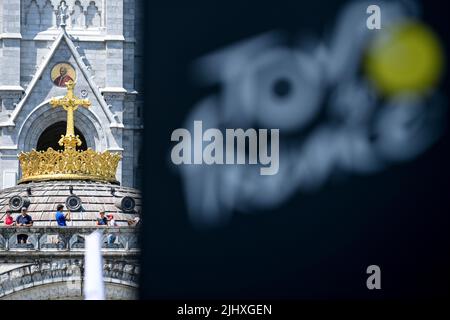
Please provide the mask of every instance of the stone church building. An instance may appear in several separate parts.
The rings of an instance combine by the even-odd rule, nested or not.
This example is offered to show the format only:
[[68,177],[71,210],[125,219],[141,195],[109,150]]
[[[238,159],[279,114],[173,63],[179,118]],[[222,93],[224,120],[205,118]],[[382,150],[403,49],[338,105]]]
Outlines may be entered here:
[[[101,232],[104,281],[107,299],[133,299],[137,297],[139,270],[138,226],[128,223],[141,215],[141,197],[138,189],[141,168],[140,153],[143,125],[143,103],[140,78],[142,60],[138,0],[0,0],[0,299],[82,299],[84,281],[84,237],[94,232]],[[82,140],[76,151],[82,153],[98,152],[97,159],[101,160],[109,154],[117,154],[117,167],[114,184],[90,179],[52,180],[37,180],[25,183],[19,180],[25,176],[31,162],[21,163],[20,153],[39,155],[37,168],[43,164],[42,175],[49,174],[49,166],[55,166],[54,158],[42,160],[55,151],[41,152],[50,148],[64,152],[58,141],[66,133],[67,138],[69,129]],[[68,101],[69,85],[74,96],[91,102],[89,108],[79,107],[71,118],[63,103],[56,107],[49,104],[52,98]],[[7,209],[12,210],[15,220],[24,208],[33,219],[32,226],[7,225],[5,217]],[[71,215],[70,222],[62,228],[55,221],[56,208],[63,203]],[[98,227],[96,221],[101,210],[115,216],[116,224]],[[88,167],[100,170],[111,162],[92,160]],[[71,161],[62,161],[55,164],[64,166]],[[66,172],[73,174],[73,167]]]
[[60,149],[54,139],[64,134],[66,126],[66,112],[61,108],[51,108],[48,101],[51,97],[64,95],[66,91],[63,79],[71,79],[76,81],[75,93],[81,98],[88,98],[93,104],[89,109],[79,108],[74,129],[83,143],[81,149],[91,148],[97,151],[108,150],[121,153],[122,158],[117,171],[117,179],[124,187],[138,187],[140,174],[139,149],[142,133],[142,99],[140,93],[139,75],[142,59],[139,35],[140,10],[136,6],[136,0],[0,0],[0,190],[14,186],[20,176],[20,169],[17,155],[22,151],[45,150],[49,147]]

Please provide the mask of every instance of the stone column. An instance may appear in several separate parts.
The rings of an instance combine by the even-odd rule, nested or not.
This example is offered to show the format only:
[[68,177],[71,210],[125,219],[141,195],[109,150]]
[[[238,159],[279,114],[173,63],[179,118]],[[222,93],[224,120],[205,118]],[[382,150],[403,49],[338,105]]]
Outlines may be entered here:
[[[19,174],[19,162],[17,156],[17,145],[15,144],[16,136],[16,131],[14,126],[6,120],[0,128],[0,190],[6,188],[16,185]],[[14,109],[21,98],[22,94],[22,90],[9,86],[0,87],[0,113],[9,116]]]
[[[103,96],[106,102],[110,107],[115,119],[116,123],[122,125],[123,123],[123,116],[125,93],[126,91],[122,88],[113,88],[109,87],[101,90]],[[123,148],[123,126],[115,126],[110,128],[113,137],[116,145],[115,147],[108,149],[113,152],[119,152],[123,156],[124,149]],[[122,159],[119,163],[116,177],[118,181],[122,183],[123,175],[124,177],[123,167],[123,163],[124,159]]]
[[106,102],[110,107],[110,109],[112,112],[116,121],[116,122],[121,124],[123,123],[124,103],[125,95],[126,91],[122,87],[122,89],[118,88],[115,90],[112,88],[103,88],[105,89],[101,89],[102,94]]
[[2,6],[1,11],[2,15],[0,18],[2,20],[0,36],[0,40],[2,53],[2,57],[0,60],[0,90],[12,89],[21,91],[20,82],[20,51],[21,27],[20,23],[21,11],[21,2],[16,0],[3,0],[0,4]]
[[106,69],[105,90],[114,92],[123,90],[123,59],[124,61],[123,52],[124,48],[123,21],[123,1],[108,1],[106,4],[106,32],[107,34],[105,38],[106,46]]
[[[7,87],[0,87],[0,114],[9,117],[22,97],[23,91],[22,89]],[[13,147],[15,144],[13,135],[15,134],[15,128],[12,123],[8,123],[7,117],[3,123],[6,126],[1,127],[0,136],[0,149]]]
[[134,140],[135,120],[136,116],[135,111],[136,93],[130,93],[125,96],[123,119],[124,126],[123,135],[123,150],[124,148],[122,164],[123,165],[122,170],[124,174],[123,181],[123,185],[129,187],[135,187],[135,174],[136,170],[135,161],[135,145]]
[[0,98],[0,113],[4,118],[3,125],[0,129],[0,189],[15,185],[19,172],[17,156],[17,147],[15,144],[15,131],[12,122],[8,122],[7,118],[13,111],[22,96],[23,89],[20,85],[20,64],[21,28],[20,22],[21,12],[21,1],[13,0],[2,0],[0,3]]

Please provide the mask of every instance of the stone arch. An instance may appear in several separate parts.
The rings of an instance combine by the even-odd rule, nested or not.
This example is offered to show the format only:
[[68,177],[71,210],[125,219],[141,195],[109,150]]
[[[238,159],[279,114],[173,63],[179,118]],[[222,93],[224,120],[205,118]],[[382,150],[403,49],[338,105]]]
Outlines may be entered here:
[[[64,146],[59,145],[58,141],[61,136],[65,134],[67,125],[67,121],[60,121],[48,126],[47,127],[38,138],[37,144],[35,149],[39,151],[46,151],[50,147],[55,150],[63,150]],[[74,130],[75,135],[78,136],[81,141],[81,145],[76,148],[79,150],[86,150],[88,147],[83,133],[79,131],[77,127],[75,127]]]
[[[23,146],[23,151],[29,151],[36,147],[38,139],[45,130],[56,123],[66,120],[66,113],[61,109],[56,110],[51,110],[51,114],[42,115],[35,119],[28,130]],[[82,133],[86,140],[87,146],[95,150],[96,148],[96,134],[91,134],[96,132],[95,126],[84,118],[84,117],[77,114],[78,118],[76,120],[75,127]],[[59,140],[60,137],[55,137],[55,140]],[[45,122],[45,127],[40,125]]]
[[41,30],[46,30],[55,26],[56,24],[56,17],[55,17],[53,5],[51,4],[50,0],[46,0],[44,5],[41,10]]
[[49,233],[44,233],[39,239],[39,248],[42,250],[66,250],[67,246],[66,239],[62,236],[58,234],[53,233],[47,234]]
[[71,18],[71,22],[72,28],[76,28],[81,29],[79,28],[84,28],[86,24],[85,21],[85,14],[82,6],[79,0],[76,0],[72,8],[71,15],[70,20]]
[[89,5],[87,8],[86,23],[87,27],[91,28],[94,27],[100,27],[101,23],[100,13],[95,1],[90,1]]
[[69,242],[68,244],[71,249],[73,249],[78,250],[76,249],[84,250],[85,242],[85,235],[79,234],[75,234],[67,241]]
[[[6,299],[25,300],[37,299],[42,300],[55,299],[82,299],[82,286],[84,265],[83,259],[63,258],[55,258],[51,260],[27,263],[21,266],[0,274],[0,300]],[[126,299],[137,299],[137,282],[139,273],[139,269],[135,261],[126,262],[122,261],[106,260],[104,266],[104,278],[106,298],[109,300]]]
[[[102,248],[113,249],[126,249],[127,243],[127,238],[116,232],[108,232],[103,235],[101,241]],[[109,240],[111,240],[112,244],[109,243]],[[114,238],[109,238],[112,236]]]
[[[61,108],[54,109],[49,106],[47,100],[37,107],[24,119],[23,123],[18,132],[18,149],[25,151],[29,151],[36,147],[40,135],[50,126],[58,122],[66,120],[66,112]],[[107,149],[107,141],[105,132],[97,116],[90,110],[83,108],[77,108],[75,119],[75,126],[84,135],[88,147],[98,151],[103,151]],[[59,137],[55,137],[55,139],[59,139]]]
[[[39,240],[36,235],[29,232],[28,232],[25,227],[24,230],[19,231],[11,235],[9,239],[8,240],[8,246],[10,250],[23,249],[30,250],[34,250],[38,248],[38,240]],[[18,245],[18,241],[17,237],[20,235],[26,235],[28,239],[27,238],[27,243],[23,246]]]
[[[25,288],[19,288],[12,292],[0,298],[0,300],[83,300],[83,293],[80,279],[74,277],[71,279],[44,283],[35,285]],[[106,300],[133,300],[137,299],[137,291],[135,287],[109,282],[105,282],[105,292]],[[68,287],[67,283],[72,283]]]
[[24,24],[27,29],[35,29],[33,28],[39,29],[41,20],[39,9],[36,0],[31,0],[28,5],[25,9],[25,19]]

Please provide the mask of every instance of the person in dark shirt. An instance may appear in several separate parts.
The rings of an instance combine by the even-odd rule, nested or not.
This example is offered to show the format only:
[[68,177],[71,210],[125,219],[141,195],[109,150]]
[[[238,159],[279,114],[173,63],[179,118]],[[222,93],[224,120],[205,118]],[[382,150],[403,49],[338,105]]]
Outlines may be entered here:
[[105,216],[105,211],[103,210],[99,212],[100,217],[98,218],[97,219],[96,225],[106,225],[104,226],[108,225],[108,220]]
[[27,209],[28,208],[24,207],[21,210],[21,215],[20,215],[17,217],[16,222],[17,226],[21,226],[28,227],[32,226],[33,222],[32,218],[31,216],[27,214]]
[[64,206],[61,204],[60,203],[57,207],[57,211],[55,215],[55,218],[57,222],[58,226],[67,226],[66,221],[70,220],[70,213],[68,213],[64,214],[63,211]]
[[[33,225],[33,221],[31,216],[27,214],[27,209],[26,207],[22,207],[21,211],[21,215],[18,216],[16,220],[16,225],[20,227],[30,227]],[[26,243],[28,238],[28,235],[24,234],[19,234],[18,233],[17,238],[18,243]]]

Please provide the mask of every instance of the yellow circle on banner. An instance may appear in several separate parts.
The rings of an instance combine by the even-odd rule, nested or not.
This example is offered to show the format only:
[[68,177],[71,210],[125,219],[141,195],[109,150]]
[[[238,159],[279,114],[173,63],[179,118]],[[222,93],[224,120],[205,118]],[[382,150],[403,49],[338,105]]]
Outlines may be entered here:
[[402,24],[393,26],[389,28],[378,30],[379,34],[375,38],[368,48],[365,64],[367,75],[381,92],[386,95],[390,95],[402,92],[409,92],[424,93],[438,82],[442,71],[444,62],[443,51],[437,38],[432,31],[422,24],[418,22],[408,22]]
[[61,87],[65,87],[65,82],[70,81],[68,80],[76,81],[76,72],[74,68],[73,68],[71,64],[64,62],[60,63],[58,63],[53,66],[51,70],[51,79],[54,84],[55,85]]

